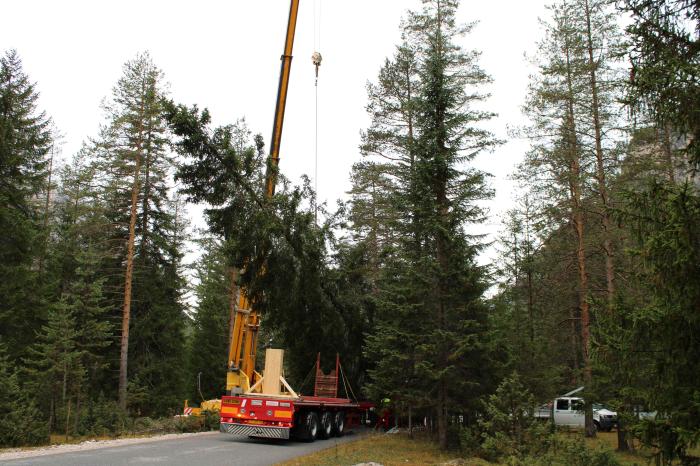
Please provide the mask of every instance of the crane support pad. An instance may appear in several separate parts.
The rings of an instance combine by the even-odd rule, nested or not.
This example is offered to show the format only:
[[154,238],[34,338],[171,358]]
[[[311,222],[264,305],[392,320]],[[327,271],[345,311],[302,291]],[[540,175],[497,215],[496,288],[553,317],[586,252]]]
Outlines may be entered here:
[[268,438],[289,440],[290,429],[285,427],[276,427],[256,425],[251,425],[232,423],[228,423],[222,422],[220,425],[220,432],[227,433],[239,436]]

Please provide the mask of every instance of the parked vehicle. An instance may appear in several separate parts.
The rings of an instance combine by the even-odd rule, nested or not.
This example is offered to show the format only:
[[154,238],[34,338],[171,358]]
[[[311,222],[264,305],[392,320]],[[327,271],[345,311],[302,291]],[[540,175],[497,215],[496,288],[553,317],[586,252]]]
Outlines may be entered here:
[[[540,419],[554,420],[554,425],[585,428],[584,400],[579,397],[564,396],[558,398],[536,410],[535,416]],[[593,421],[597,430],[604,431],[610,431],[617,423],[617,413],[608,409],[603,406],[598,404],[593,404]]]

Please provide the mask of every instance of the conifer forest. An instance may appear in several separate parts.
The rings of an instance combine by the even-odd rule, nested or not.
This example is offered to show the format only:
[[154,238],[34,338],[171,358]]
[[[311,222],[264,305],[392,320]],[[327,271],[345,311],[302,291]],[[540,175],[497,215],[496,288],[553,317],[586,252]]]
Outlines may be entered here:
[[[352,186],[342,199],[318,202],[313,179],[284,177],[295,156],[284,149],[279,168],[271,165],[268,127],[251,127],[242,107],[239,120],[224,122],[201,102],[175,100],[171,90],[179,86],[145,49],[122,64],[121,77],[105,90],[96,129],[74,154],[61,152],[62,130],[41,98],[42,83],[28,73],[21,47],[0,50],[0,447],[48,444],[55,436],[85,437],[126,433],[182,415],[184,399],[194,404],[224,395],[236,294],[244,287],[261,318],[258,353],[269,347],[285,349],[285,378],[301,394],[314,390],[309,378],[319,352],[329,365],[338,353],[353,398],[369,400],[391,411],[391,424],[425,434],[442,449],[506,464],[618,464],[612,456],[582,451],[577,460],[557,461],[552,452],[557,440],[552,401],[582,386],[582,440],[606,430],[595,413],[601,405],[616,413],[614,449],[644,451],[649,464],[700,464],[700,136],[700,2],[689,0],[550,0],[533,54],[522,59],[532,66],[518,123],[503,121],[490,107],[492,78],[483,62],[490,50],[470,48],[479,17],[465,24],[457,17],[472,1],[424,0],[393,24],[400,29],[394,50],[366,81],[366,127],[359,128],[360,146],[333,149],[355,154],[351,171],[332,175]],[[474,158],[498,156],[511,138],[525,142],[510,176],[518,188],[506,213],[495,218],[486,206],[498,188]],[[552,423],[539,419],[534,412],[547,404]],[[203,221],[196,225],[189,213],[203,208]],[[267,187],[272,169],[276,181],[271,197]],[[488,236],[485,224],[498,224]]]

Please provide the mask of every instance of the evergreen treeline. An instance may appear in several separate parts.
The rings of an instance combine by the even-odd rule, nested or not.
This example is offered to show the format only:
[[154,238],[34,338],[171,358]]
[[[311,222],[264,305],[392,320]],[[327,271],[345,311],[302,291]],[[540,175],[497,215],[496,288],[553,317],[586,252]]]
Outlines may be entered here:
[[[241,121],[213,128],[209,111],[171,102],[164,76],[146,52],[129,61],[104,104],[100,128],[65,165],[60,162],[60,138],[14,50],[0,58],[0,317],[0,445],[45,443],[50,433],[81,435],[118,431],[136,418],[171,416],[181,410],[182,401],[214,398],[223,394],[231,312],[237,287],[245,286],[264,317],[259,344],[286,348],[287,379],[304,394],[313,387],[307,377],[319,351],[330,366],[336,352],[357,395],[388,402],[401,423],[425,425],[443,449],[456,445],[494,460],[551,455],[552,434],[525,412],[583,384],[587,435],[595,435],[591,404],[603,402],[619,412],[618,448],[629,449],[640,439],[664,462],[691,461],[688,451],[700,441],[699,305],[700,301],[700,197],[695,171],[698,167],[698,5],[682,0],[556,0],[544,25],[523,110],[525,123],[510,136],[529,139],[531,146],[513,175],[520,185],[519,198],[503,220],[497,263],[489,267],[478,260],[487,240],[473,231],[488,215],[482,206],[494,193],[473,162],[478,155],[498,156],[499,138],[484,128],[496,115],[489,110],[488,73],[479,66],[480,52],[464,47],[474,24],[458,24],[458,0],[424,0],[422,9],[406,14],[400,43],[367,88],[370,124],[362,134],[361,159],[352,167],[349,201],[335,212],[318,203],[307,179],[297,187],[280,175],[275,195],[266,200],[264,188],[268,167],[263,139]],[[189,273],[182,261],[190,231],[183,200],[206,205],[207,228],[196,241],[202,254]],[[632,18],[625,31],[619,29],[616,18],[621,11]]]
[[[0,76],[2,147],[2,201],[0,213],[3,228],[1,304],[3,322],[0,339],[3,377],[3,411],[12,413],[0,434],[1,444],[16,444],[47,441],[49,432],[84,434],[115,430],[128,411],[138,416],[160,416],[174,413],[183,402],[186,314],[182,296],[185,291],[182,266],[184,213],[172,186],[173,159],[168,147],[169,136],[161,108],[165,85],[164,78],[146,53],[124,64],[123,75],[104,104],[104,119],[96,136],[84,143],[82,149],[65,165],[58,163],[59,141],[48,116],[38,108],[38,91],[23,70],[19,55],[11,50],[2,58]],[[120,363],[120,343],[122,318],[125,301],[124,285],[129,244],[133,244],[133,264],[129,364],[129,403],[122,408],[115,403]]]
[[[698,274],[698,200],[696,132],[696,105],[699,67],[697,30],[700,11],[695,3],[676,1],[635,1],[571,0],[555,2],[534,62],[536,68],[522,112],[530,122],[516,134],[531,140],[531,149],[514,175],[522,187],[518,204],[508,213],[501,239],[500,286],[492,301],[491,323],[510,353],[509,366],[521,376],[522,385],[542,403],[583,384],[587,407],[587,435],[595,435],[590,409],[593,402],[604,403],[619,413],[618,450],[633,449],[632,436],[651,448],[660,463],[693,463],[688,450],[700,440],[697,401],[700,387],[696,360],[699,347],[696,290]],[[630,13],[632,20],[624,32],[619,30],[616,13]]]

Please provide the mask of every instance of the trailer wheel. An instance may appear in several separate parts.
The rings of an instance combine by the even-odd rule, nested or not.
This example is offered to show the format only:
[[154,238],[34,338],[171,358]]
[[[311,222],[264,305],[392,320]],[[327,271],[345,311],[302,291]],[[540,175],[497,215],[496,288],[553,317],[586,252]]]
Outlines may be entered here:
[[345,419],[345,413],[342,411],[337,411],[334,416],[333,421],[333,425],[334,435],[340,437],[344,435]]
[[303,423],[301,431],[302,435],[301,436],[303,440],[310,442],[316,440],[319,434],[319,420],[317,414],[314,412],[308,412],[303,415]]
[[325,411],[321,413],[319,434],[319,438],[323,439],[327,439],[331,437],[333,433],[333,418],[332,413],[328,411]]

